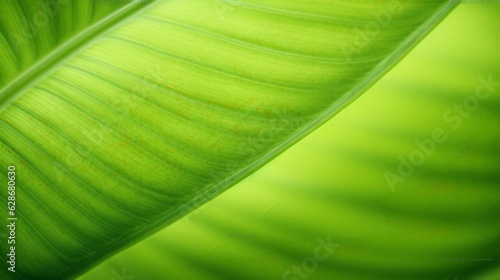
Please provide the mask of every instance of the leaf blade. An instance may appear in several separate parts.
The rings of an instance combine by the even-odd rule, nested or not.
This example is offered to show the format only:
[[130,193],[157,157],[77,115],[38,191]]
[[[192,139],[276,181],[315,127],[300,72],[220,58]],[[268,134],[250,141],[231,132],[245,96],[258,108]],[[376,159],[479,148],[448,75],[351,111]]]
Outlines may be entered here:
[[[395,27],[383,30],[370,46],[351,46],[356,52],[354,63],[347,61],[341,46],[329,47],[340,39],[356,42],[356,27],[376,22],[370,13],[371,5],[351,4],[364,9],[364,21],[358,19],[345,29],[342,24],[331,24],[334,19],[252,6],[239,6],[233,15],[217,13],[209,1],[157,1],[141,10],[133,10],[113,19],[111,29],[98,26],[89,44],[70,50],[67,60],[50,66],[51,71],[30,84],[20,83],[9,89],[15,100],[3,103],[0,119],[2,162],[14,162],[31,175],[19,177],[21,203],[35,206],[19,208],[19,213],[30,225],[22,233],[33,236],[26,247],[35,251],[27,261],[40,266],[22,267],[25,276],[43,273],[54,278],[48,271],[59,271],[59,276],[70,276],[109,254],[171,222],[229,187],[313,130],[351,101],[393,65],[455,5],[448,2],[401,3],[403,11],[391,21],[392,26],[411,26],[400,33]],[[187,46],[198,46],[185,53],[183,44],[170,44],[170,36],[158,38],[146,32],[155,25]],[[40,263],[45,251],[54,257],[53,263]],[[65,199],[80,204],[91,201],[89,210],[81,205],[64,204]],[[406,13],[422,12],[408,23]],[[339,6],[350,7],[348,2],[329,6],[330,12]],[[96,244],[98,240],[106,240],[106,245]],[[175,31],[170,22],[175,22],[179,29]],[[142,227],[126,230],[139,223]],[[192,55],[197,49],[202,55]],[[54,192],[39,192],[52,188]],[[41,198],[31,195],[38,192]]]

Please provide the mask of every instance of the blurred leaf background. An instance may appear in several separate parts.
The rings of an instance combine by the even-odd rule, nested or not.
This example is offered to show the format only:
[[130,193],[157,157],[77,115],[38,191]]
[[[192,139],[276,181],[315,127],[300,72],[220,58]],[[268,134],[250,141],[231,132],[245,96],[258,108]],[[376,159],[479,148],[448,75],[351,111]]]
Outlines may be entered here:
[[[500,82],[500,4],[467,5],[463,3],[449,16],[400,63],[365,94],[320,128],[245,180],[207,204],[163,230],[107,260],[84,275],[81,280],[117,279],[418,279],[500,279],[500,267],[498,260],[500,249],[500,86],[485,100],[481,100],[478,109],[469,112],[458,127],[443,118],[443,114],[473,95],[481,76]],[[431,137],[435,128],[443,129],[447,137],[408,178],[391,188],[383,175],[387,172],[398,174],[399,156],[407,157],[418,148],[414,141]],[[339,246],[323,261],[316,261],[317,266],[283,277],[295,264],[302,268],[304,260],[313,257],[319,238],[328,239]]]

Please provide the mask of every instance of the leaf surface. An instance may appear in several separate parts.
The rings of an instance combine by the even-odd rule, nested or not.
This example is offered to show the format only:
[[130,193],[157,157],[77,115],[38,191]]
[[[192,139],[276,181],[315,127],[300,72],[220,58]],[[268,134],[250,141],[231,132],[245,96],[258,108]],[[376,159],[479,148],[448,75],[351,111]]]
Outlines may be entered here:
[[[256,1],[226,2],[194,0],[107,3],[103,1],[50,1],[59,9],[55,16],[47,16],[44,25],[35,2],[2,1],[0,7],[8,15],[0,20],[2,57],[0,100],[0,168],[6,172],[8,165],[16,166],[18,235],[21,240],[16,250],[22,260],[17,265],[16,277],[47,279],[74,277],[106,257],[170,223],[230,187],[316,128],[357,97],[392,67],[456,5],[452,1],[387,1]],[[26,22],[36,22],[29,38],[22,31]],[[2,195],[2,204],[7,204],[7,197]]]

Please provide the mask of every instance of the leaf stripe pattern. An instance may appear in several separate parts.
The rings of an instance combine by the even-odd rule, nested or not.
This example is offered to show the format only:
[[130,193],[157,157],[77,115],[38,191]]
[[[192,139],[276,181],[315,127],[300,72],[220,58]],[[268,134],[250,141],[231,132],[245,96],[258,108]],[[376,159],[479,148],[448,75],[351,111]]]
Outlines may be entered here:
[[36,34],[19,47],[12,44],[10,32],[22,33],[23,20],[40,20],[37,5],[30,2],[8,0],[0,5],[8,16],[0,19],[1,74],[0,103],[0,142],[1,168],[16,164],[20,226],[17,233],[24,238],[18,250],[23,259],[19,264],[17,277],[46,279],[74,277],[109,255],[172,222],[198,205],[214,197],[268,161],[339,111],[374,82],[405,54],[456,5],[448,1],[367,1],[363,2],[341,1],[242,1],[232,5],[205,0],[139,1],[115,3],[111,1],[47,1],[59,9],[54,17],[47,16],[46,24],[31,27]]

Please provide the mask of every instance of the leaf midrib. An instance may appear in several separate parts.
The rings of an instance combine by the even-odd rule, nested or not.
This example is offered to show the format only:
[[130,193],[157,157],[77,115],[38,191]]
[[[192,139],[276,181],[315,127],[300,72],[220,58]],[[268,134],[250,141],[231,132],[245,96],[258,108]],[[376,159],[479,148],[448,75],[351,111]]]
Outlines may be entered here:
[[95,38],[107,32],[107,31],[121,23],[130,16],[139,12],[157,0],[150,0],[148,1],[133,1],[107,16],[77,33],[65,42],[51,51],[46,55],[38,60],[32,65],[17,75],[16,78],[0,89],[0,113],[10,106],[9,105],[27,91],[31,86],[52,73],[57,66],[63,63],[78,53],[83,49]]

